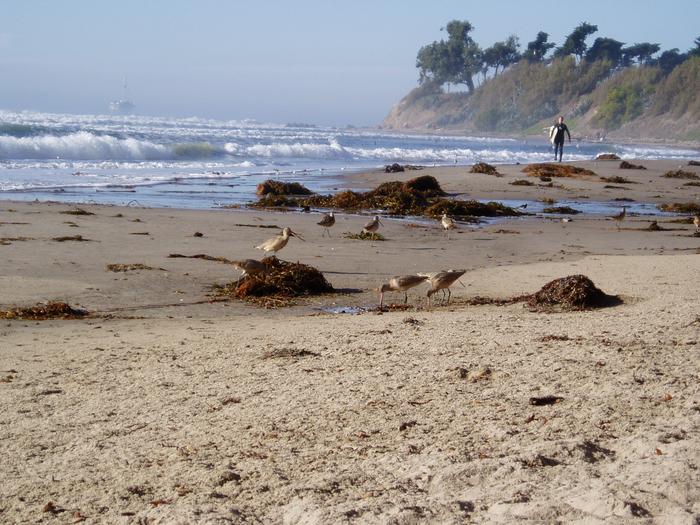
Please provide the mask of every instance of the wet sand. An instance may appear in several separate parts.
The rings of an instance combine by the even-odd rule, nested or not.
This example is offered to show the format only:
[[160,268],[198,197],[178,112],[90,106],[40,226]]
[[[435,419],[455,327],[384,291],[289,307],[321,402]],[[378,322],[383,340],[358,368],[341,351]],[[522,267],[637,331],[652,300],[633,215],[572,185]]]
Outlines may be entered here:
[[[320,215],[232,210],[192,211],[79,205],[96,215],[76,216],[59,213],[73,208],[63,204],[1,202],[0,207],[0,303],[5,307],[59,298],[101,315],[84,321],[0,321],[0,437],[4,478],[0,486],[0,521],[31,522],[201,523],[412,523],[511,522],[519,518],[540,522],[652,521],[662,523],[695,523],[700,515],[697,458],[700,442],[700,271],[694,226],[658,220],[668,231],[646,232],[650,217],[628,217],[620,231],[605,217],[576,215],[570,223],[547,217],[516,218],[476,228],[464,224],[448,238],[432,222],[385,219],[384,242],[352,241],[340,234],[359,231],[367,217],[340,214],[331,239],[321,237]],[[601,176],[619,175],[639,181],[628,190],[604,189],[602,181],[554,180],[565,188],[511,187],[521,166],[502,167],[504,178],[467,173],[465,168],[443,168],[398,174],[369,173],[350,176],[351,187],[370,187],[381,181],[434,173],[447,191],[471,197],[534,200],[538,198],[610,200],[620,196],[646,202],[697,202],[699,188],[659,176],[678,161],[640,161],[649,171],[618,170],[616,161],[588,163]],[[229,265],[194,259],[170,259],[168,253],[205,254],[233,259],[261,256],[253,247],[277,230],[242,225],[290,226],[308,241],[291,240],[279,257],[317,266],[342,293],[300,301],[293,308],[268,310],[237,302],[207,302],[211,285],[234,281],[239,274]],[[550,279],[583,272],[605,291],[623,297],[622,306],[587,312],[541,314],[522,306],[465,306],[464,300],[474,296],[505,297],[536,291]],[[454,285],[455,304],[424,311],[424,288],[408,292],[412,311],[345,315],[323,313],[325,307],[376,305],[376,286],[393,274],[465,267],[464,286]],[[105,269],[115,263],[148,265],[155,269],[115,273]],[[529,398],[547,395],[562,397],[555,405],[533,406]],[[76,235],[90,240],[57,242],[52,238]]]

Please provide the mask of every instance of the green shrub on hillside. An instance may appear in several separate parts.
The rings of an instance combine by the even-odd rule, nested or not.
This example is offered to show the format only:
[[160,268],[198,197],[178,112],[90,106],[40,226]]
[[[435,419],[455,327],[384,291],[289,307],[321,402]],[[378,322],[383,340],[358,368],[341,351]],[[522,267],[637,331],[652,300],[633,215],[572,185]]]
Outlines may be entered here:
[[603,84],[595,95],[599,105],[597,112],[592,120],[593,125],[609,130],[617,129],[626,123],[640,116],[649,105],[656,88],[656,84],[661,74],[660,70],[655,67],[627,68]]
[[659,86],[650,111],[652,115],[656,116],[667,113],[676,118],[680,117],[685,114],[700,118],[700,96],[698,88],[700,84],[700,55],[689,59],[674,69]]

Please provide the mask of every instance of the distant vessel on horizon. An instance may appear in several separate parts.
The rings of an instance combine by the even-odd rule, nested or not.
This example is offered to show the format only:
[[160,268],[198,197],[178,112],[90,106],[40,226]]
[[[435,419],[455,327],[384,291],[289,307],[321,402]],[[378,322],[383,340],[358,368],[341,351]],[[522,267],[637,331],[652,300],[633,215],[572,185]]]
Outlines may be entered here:
[[123,95],[121,99],[112,101],[109,104],[109,108],[111,112],[119,114],[132,114],[135,108],[135,104],[128,99],[127,94],[127,81],[124,77],[123,90]]

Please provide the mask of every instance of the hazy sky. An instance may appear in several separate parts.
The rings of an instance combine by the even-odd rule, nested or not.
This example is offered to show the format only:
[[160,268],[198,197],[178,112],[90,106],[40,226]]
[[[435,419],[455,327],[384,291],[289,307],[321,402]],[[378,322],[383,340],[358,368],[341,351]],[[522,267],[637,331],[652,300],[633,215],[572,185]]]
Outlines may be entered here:
[[530,1],[518,0],[463,1],[357,0],[350,1],[314,0],[275,1],[197,0],[0,0],[0,108],[80,113],[105,113],[109,100],[121,97],[122,76],[128,76],[129,95],[142,114],[173,116],[198,116],[225,119],[253,118],[268,122],[311,122],[321,124],[377,125],[393,104],[417,84],[415,57],[419,47],[445,35],[439,30],[450,19],[468,19],[476,28],[473,35],[480,45],[485,46],[516,33],[524,44],[544,29],[557,44],[578,23],[585,20],[600,26],[598,36],[609,36],[628,43],[644,41],[660,42],[663,49],[677,47],[685,52],[700,32],[700,0],[645,1],[641,0]]

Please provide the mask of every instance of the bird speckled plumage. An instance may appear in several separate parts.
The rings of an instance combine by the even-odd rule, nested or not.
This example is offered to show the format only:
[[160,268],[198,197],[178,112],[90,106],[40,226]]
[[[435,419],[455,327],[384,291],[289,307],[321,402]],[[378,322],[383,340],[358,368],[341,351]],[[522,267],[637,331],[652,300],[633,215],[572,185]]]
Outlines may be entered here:
[[427,277],[427,281],[431,286],[427,293],[428,301],[428,307],[430,307],[431,301],[431,296],[439,290],[446,290],[448,295],[447,298],[447,305],[451,297],[451,292],[449,288],[463,275],[466,273],[466,270],[450,270],[452,269],[438,272],[422,274],[418,274]]
[[375,233],[379,229],[379,225],[382,224],[379,218],[379,216],[375,215],[373,219],[365,224],[363,230],[368,233]]
[[428,276],[422,275],[404,275],[402,276],[397,276],[393,277],[386,283],[381,286],[379,290],[380,292],[380,309],[383,305],[383,301],[384,293],[388,291],[404,291],[404,304],[407,304],[407,290],[416,286],[426,281]]
[[336,220],[333,212],[330,212],[326,214],[325,213],[323,218],[317,224],[324,227],[324,233],[328,233],[330,238],[330,233],[329,229],[335,224]]
[[260,249],[266,252],[273,252],[275,253],[284,248],[287,244],[291,236],[294,236],[298,238],[303,241],[304,239],[295,233],[289,228],[285,227],[280,235],[274,237],[267,240],[254,248]]

